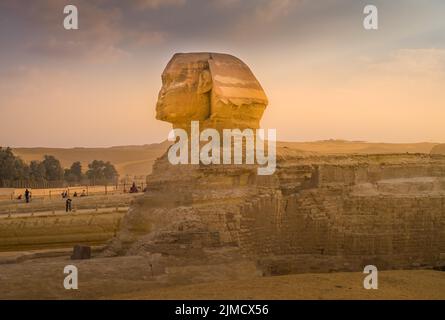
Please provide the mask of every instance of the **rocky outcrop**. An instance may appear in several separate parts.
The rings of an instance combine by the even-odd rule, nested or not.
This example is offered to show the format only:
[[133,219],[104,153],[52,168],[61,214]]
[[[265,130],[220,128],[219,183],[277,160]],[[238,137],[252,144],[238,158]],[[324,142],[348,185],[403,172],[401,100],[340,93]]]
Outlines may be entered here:
[[285,159],[279,159],[276,175],[259,177],[252,166],[171,166],[164,157],[158,160],[149,179],[148,191],[124,219],[121,230],[113,245],[119,253],[157,252],[167,256],[206,258],[204,252],[210,248],[235,247],[245,256],[256,261],[265,274],[279,274],[289,272],[357,270],[374,261],[380,268],[405,268],[424,265],[433,266],[440,262],[440,254],[445,251],[445,158],[432,158],[427,155],[322,156],[298,156],[291,158],[287,154]]
[[434,146],[431,151],[431,154],[434,155],[436,154],[441,155],[445,155],[445,144],[440,144],[435,146]]
[[124,212],[113,211],[109,212],[101,212],[83,213],[38,215],[32,216],[18,216],[10,217],[4,216],[0,217],[0,251],[12,251],[70,247],[80,243],[92,245],[100,245],[104,244],[111,238],[116,235],[118,228]]

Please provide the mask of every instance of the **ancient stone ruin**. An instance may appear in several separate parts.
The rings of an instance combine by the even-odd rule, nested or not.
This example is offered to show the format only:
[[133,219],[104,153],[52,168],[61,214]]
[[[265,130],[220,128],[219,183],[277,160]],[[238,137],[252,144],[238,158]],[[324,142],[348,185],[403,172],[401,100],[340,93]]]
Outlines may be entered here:
[[[224,252],[224,259],[237,259],[241,257],[253,261],[263,274],[282,274],[296,272],[323,272],[347,270],[363,270],[363,265],[374,264],[380,269],[421,267],[443,264],[445,249],[445,156],[437,154],[392,154],[360,155],[303,153],[278,149],[277,170],[272,176],[257,176],[255,166],[241,165],[170,165],[165,155],[156,161],[151,175],[147,177],[148,190],[130,210],[124,219],[118,236],[110,243],[107,254],[145,253],[180,260],[193,259],[206,263],[213,252]],[[202,121],[203,127],[257,128],[267,102],[264,92],[248,67],[238,59],[229,55],[209,53],[176,54],[168,64],[162,76],[163,83],[157,107],[157,118],[171,122],[174,127],[186,128],[190,119]]]
[[162,75],[162,84],[156,108],[156,118],[165,121],[172,123],[174,128],[189,129],[191,121],[199,121],[201,128],[229,129],[234,128],[242,129],[259,127],[259,123],[268,102],[267,98],[261,86],[246,64],[234,56],[217,53],[202,53],[184,54],[180,53],[174,55],[166,67]]
[[445,155],[445,144],[440,144],[435,146],[434,146],[431,151],[431,154],[444,155]]

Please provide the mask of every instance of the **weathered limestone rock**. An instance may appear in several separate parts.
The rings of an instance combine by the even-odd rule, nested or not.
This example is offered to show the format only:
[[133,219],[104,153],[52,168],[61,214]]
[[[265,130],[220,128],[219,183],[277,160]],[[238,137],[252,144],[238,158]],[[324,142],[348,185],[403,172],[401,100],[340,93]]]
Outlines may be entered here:
[[176,53],[166,67],[162,75],[162,84],[156,108],[156,118],[165,121],[172,123],[174,128],[189,129],[191,121],[199,121],[202,129],[207,128],[226,129],[237,128],[241,129],[250,128],[259,128],[259,122],[268,103],[267,98],[261,86],[247,65],[237,58],[228,54],[212,53]]
[[246,166],[170,166],[165,157],[158,159],[148,180],[148,192],[140,199],[124,219],[118,238],[120,252],[133,254],[147,252],[205,261],[205,251],[212,248],[238,248],[242,255],[258,262],[258,267],[266,274],[318,271],[322,272],[363,270],[363,265],[373,262],[381,269],[392,268],[407,268],[437,265],[445,249],[445,157],[432,157],[428,155],[398,155],[288,156],[284,158],[278,157],[277,170],[273,176],[258,176],[254,170]]
[[445,155],[445,144],[439,144],[432,148],[431,153],[432,154]]
[[83,213],[55,215],[15,216],[10,218],[6,217],[0,218],[0,250],[5,251],[30,250],[73,246],[78,243],[82,243],[92,245],[102,245],[116,234],[124,212],[114,212]]

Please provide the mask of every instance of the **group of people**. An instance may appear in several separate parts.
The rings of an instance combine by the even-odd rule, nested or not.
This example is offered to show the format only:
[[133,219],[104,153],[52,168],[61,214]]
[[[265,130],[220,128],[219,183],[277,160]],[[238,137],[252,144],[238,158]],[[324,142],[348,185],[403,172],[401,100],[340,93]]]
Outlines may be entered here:
[[[64,199],[69,197],[68,191],[66,189],[65,191],[61,193],[62,199]],[[84,189],[80,195],[80,197],[84,197],[88,195],[87,194]],[[77,192],[74,192],[73,197],[77,197],[79,196]]]
[[[72,211],[72,200],[69,196],[69,194],[68,190],[64,190],[61,194],[62,199],[66,199],[65,203],[65,207],[67,213]],[[32,195],[30,190],[26,189],[24,193],[24,195],[26,203],[29,203]],[[137,193],[140,191],[139,189],[134,182],[133,183],[129,191],[129,193]],[[84,189],[80,195],[76,192],[73,193],[73,197],[79,197],[77,196],[83,197],[87,196],[87,194],[85,190]],[[17,198],[18,200],[22,200],[22,194],[20,194]],[[144,192],[147,190],[145,189],[142,191]],[[124,192],[126,192],[125,190],[124,188]]]
[[[31,199],[32,194],[30,193],[32,192],[27,189],[26,189],[24,193],[25,197],[26,204],[27,203],[29,203]],[[20,194],[19,196],[18,194],[17,200],[22,200],[22,194]]]
[[[66,190],[61,193],[62,199],[66,199],[65,204],[65,208],[66,212],[71,212],[72,210],[72,199],[70,198],[67,190]],[[31,199],[32,194],[30,190],[26,189],[24,193],[24,195],[26,203],[29,203]],[[88,195],[84,189],[80,195],[80,197],[84,197]],[[23,195],[22,194],[18,195],[17,200],[22,200]],[[74,192],[73,197],[77,197],[79,196],[77,192]]]
[[[65,208],[66,212],[71,212],[72,210],[72,199],[70,198],[67,190],[66,190],[61,194],[63,199],[66,199],[65,204]],[[84,189],[80,195],[80,197],[84,197],[88,195],[87,194],[85,190]],[[73,194],[73,197],[77,197],[79,196],[76,190]]]
[[[26,203],[29,203],[31,199],[32,195],[31,191],[28,189],[26,189],[24,193],[24,196]],[[80,195],[76,192],[74,192],[73,197],[79,197],[77,196],[83,197],[87,196],[87,194],[85,190],[84,189]],[[69,194],[67,190],[66,190],[61,193],[62,199],[64,199],[69,198]],[[21,194],[19,194],[16,199],[18,200],[22,200],[23,199],[23,195]]]

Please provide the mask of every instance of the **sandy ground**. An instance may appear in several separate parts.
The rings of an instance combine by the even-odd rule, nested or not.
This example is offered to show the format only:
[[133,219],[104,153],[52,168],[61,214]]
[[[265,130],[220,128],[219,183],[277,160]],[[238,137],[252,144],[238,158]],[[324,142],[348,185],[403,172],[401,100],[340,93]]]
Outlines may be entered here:
[[[260,277],[250,262],[240,261],[231,265],[217,265],[197,266],[191,265],[166,269],[166,273],[159,273],[150,268],[150,261],[147,257],[136,256],[109,258],[94,258],[90,260],[72,261],[65,257],[42,258],[11,264],[0,264],[0,299],[445,299],[445,272],[429,270],[391,271],[379,271],[379,288],[375,290],[364,290],[363,285],[364,274],[359,272],[347,273],[303,274],[269,277]],[[69,264],[75,264],[79,271],[79,290],[65,290],[63,286],[63,267]]]
[[283,299],[441,299],[445,299],[445,274],[438,271],[421,270],[413,271],[383,271],[379,273],[379,280],[380,284],[378,290],[367,290],[363,288],[364,275],[358,272],[350,273],[304,274],[257,278],[253,280],[217,282],[167,288],[163,288],[155,292],[147,291],[113,296],[113,298],[132,299],[262,299],[266,300]]

